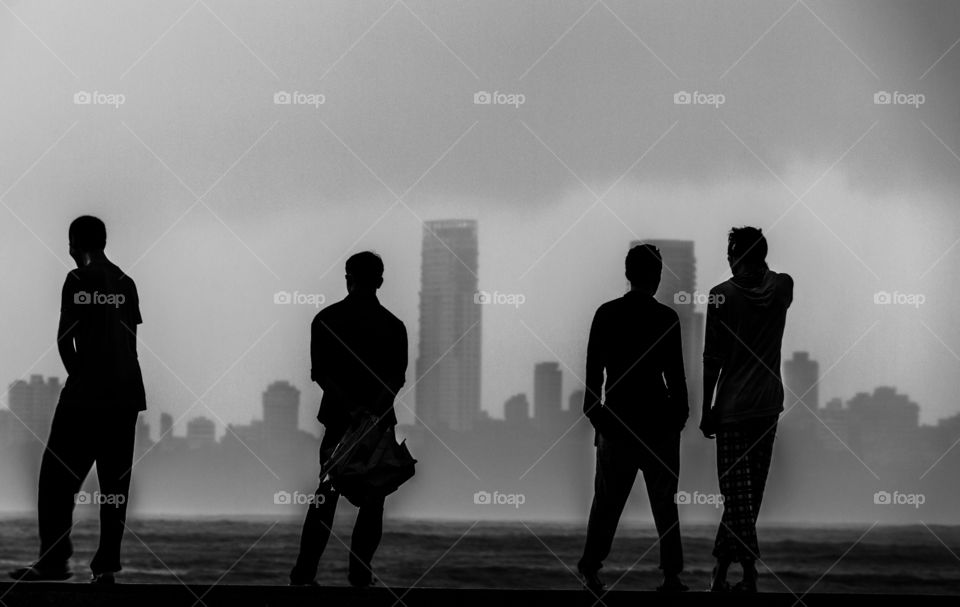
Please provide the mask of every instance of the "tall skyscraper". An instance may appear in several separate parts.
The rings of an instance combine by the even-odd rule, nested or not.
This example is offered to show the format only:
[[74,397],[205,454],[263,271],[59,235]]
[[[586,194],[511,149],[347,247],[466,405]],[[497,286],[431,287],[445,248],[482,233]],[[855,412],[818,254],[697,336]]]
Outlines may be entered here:
[[35,374],[30,376],[30,381],[18,380],[12,383],[8,389],[8,399],[10,411],[16,416],[18,423],[12,427],[14,436],[21,440],[35,440],[46,441],[48,436],[53,415],[62,387],[57,377],[50,377],[45,381],[43,375]]
[[478,245],[476,220],[454,220],[426,221],[423,233],[419,325],[420,329],[419,352],[416,363],[416,410],[419,422],[434,430],[449,429],[457,431],[469,431],[480,413],[481,317],[482,304],[474,299],[477,292]]
[[562,373],[557,362],[542,362],[536,364],[534,370],[534,420],[539,429],[552,430],[562,425]]
[[655,239],[635,240],[630,243],[630,248],[642,244],[652,244],[660,250],[663,263],[660,286],[655,296],[658,301],[674,309],[678,314],[683,342],[684,364],[692,417],[697,414],[695,408],[699,405],[702,386],[702,358],[704,339],[704,325],[705,315],[697,310],[695,242],[687,240]]
[[297,434],[300,395],[300,391],[287,381],[275,381],[262,393],[263,425],[264,438],[269,445],[279,445],[288,444]]

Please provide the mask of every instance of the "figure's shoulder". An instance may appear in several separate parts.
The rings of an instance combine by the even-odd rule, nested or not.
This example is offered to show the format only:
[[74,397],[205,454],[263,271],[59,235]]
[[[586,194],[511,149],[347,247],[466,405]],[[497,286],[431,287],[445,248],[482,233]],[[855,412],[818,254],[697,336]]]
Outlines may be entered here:
[[110,270],[115,280],[123,286],[133,291],[136,291],[136,284],[134,279],[121,268],[115,264],[111,264]]
[[781,298],[786,304],[788,306],[792,303],[794,288],[794,281],[791,275],[786,273],[776,273],[777,289]]
[[790,274],[786,273],[780,272],[776,273],[778,281],[785,286],[792,288],[794,284],[794,280]]
[[326,306],[318,311],[313,320],[313,324],[315,325],[322,321],[332,321],[339,317],[344,307],[344,300],[340,300]]
[[602,317],[617,314],[622,308],[624,297],[619,297],[602,303],[596,310],[595,317]]
[[381,309],[383,315],[387,322],[395,327],[395,328],[405,330],[405,325],[401,319],[399,318],[388,309],[384,306],[381,305],[380,309]]
[[65,286],[72,285],[77,285],[83,282],[85,277],[84,268],[76,268],[68,271],[65,276],[64,283]]
[[734,290],[734,286],[731,280],[728,279],[716,285],[710,289],[709,294],[713,295],[720,294],[727,294]]

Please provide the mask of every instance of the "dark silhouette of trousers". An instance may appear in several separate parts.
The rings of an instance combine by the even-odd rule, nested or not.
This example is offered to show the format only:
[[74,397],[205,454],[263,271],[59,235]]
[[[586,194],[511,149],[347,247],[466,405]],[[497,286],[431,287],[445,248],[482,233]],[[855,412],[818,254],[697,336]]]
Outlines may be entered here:
[[679,573],[684,567],[676,496],[679,472],[679,433],[664,432],[662,436],[643,440],[646,447],[635,442],[627,443],[624,439],[606,438],[601,434],[598,440],[594,495],[589,517],[586,542],[579,566],[584,572],[593,572],[602,568],[602,562],[609,555],[617,526],[638,472],[642,471],[656,527],[659,535],[660,567],[666,575]]
[[[325,478],[326,471],[322,466],[345,432],[345,428],[334,428],[325,431],[320,448],[321,469],[320,482],[314,496],[314,503],[309,505],[301,533],[299,553],[296,563],[290,575],[291,580],[297,582],[313,580],[316,576],[321,558],[331,535],[339,494]],[[372,559],[381,541],[384,498],[379,496],[360,506],[351,537],[348,580],[354,584],[367,584],[372,578]]]
[[90,470],[96,463],[100,494],[100,539],[98,549],[90,565],[94,574],[120,571],[120,549],[124,530],[132,467],[138,411],[100,409],[61,401],[56,408],[49,437],[41,462],[38,497],[38,520],[40,540],[40,565],[54,569],[65,567],[73,552],[70,536],[77,494]]
[[758,559],[760,554],[757,536],[756,524],[761,506],[777,432],[778,416],[770,416],[721,426],[716,435],[717,445],[717,464],[720,489],[724,499],[721,523],[718,529],[713,552],[713,557],[730,562],[752,561]]

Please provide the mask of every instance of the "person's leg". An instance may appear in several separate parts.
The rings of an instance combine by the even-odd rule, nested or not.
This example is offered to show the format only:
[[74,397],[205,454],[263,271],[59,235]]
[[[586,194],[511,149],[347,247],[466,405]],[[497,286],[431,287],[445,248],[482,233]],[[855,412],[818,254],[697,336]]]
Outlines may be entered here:
[[88,432],[88,426],[76,403],[59,403],[55,411],[50,433],[42,458],[39,479],[38,504],[38,523],[40,539],[40,557],[37,562],[38,566],[49,570],[66,569],[73,551],[70,536],[73,523],[73,512],[76,501],[76,496],[93,464],[95,453]]
[[313,503],[308,506],[302,529],[299,548],[299,553],[294,567],[290,574],[291,583],[296,584],[310,583],[316,576],[320,561],[330,536],[339,495],[333,488],[328,479],[320,482],[315,494]]
[[372,560],[382,538],[382,525],[384,502],[383,496],[371,499],[360,507],[357,516],[352,534],[349,564],[349,582],[355,586],[369,586],[373,581]]
[[757,538],[756,525],[768,470],[771,459],[777,419],[764,418],[750,421],[741,425],[737,447],[740,453],[742,483],[738,490],[740,509],[740,515],[733,530],[739,540],[739,562],[758,559],[760,553]]
[[773,450],[777,431],[778,418],[773,418],[766,418],[758,422],[753,429],[752,443],[757,444],[752,451],[751,463],[752,485],[754,489],[754,500],[752,505],[754,512],[754,522],[758,517],[763,497],[773,454]]
[[97,438],[96,466],[100,489],[100,539],[98,549],[89,565],[94,576],[105,573],[113,573],[121,570],[120,555],[132,474],[137,419],[140,412],[134,411],[105,412]]
[[[768,467],[776,428],[775,420],[759,420],[751,422],[730,425],[718,431],[718,466],[721,490],[724,498],[724,512],[714,551],[719,563],[739,562],[744,564],[745,580],[740,589],[755,587],[756,580],[754,562],[759,555],[756,531],[756,522],[763,487],[756,484],[760,477],[756,467]],[[766,474],[764,470],[762,474],[765,483]]]
[[717,532],[712,554],[717,561],[713,569],[710,590],[714,592],[723,592],[731,590],[726,578],[735,550],[732,544],[735,541],[728,526],[729,520],[734,518],[726,512],[735,506],[735,501],[731,500],[735,483],[732,475],[737,471],[730,468],[736,460],[731,442],[730,426],[719,428],[716,434],[717,459],[717,470],[719,486],[723,500],[723,513]]
[[718,561],[718,570],[725,570],[731,562],[739,562],[743,554],[742,545],[742,536],[750,518],[750,507],[749,496],[751,480],[746,451],[744,434],[740,424],[726,424],[719,429],[716,436],[717,446],[717,461],[719,485],[723,500],[723,511],[714,546],[713,555]]
[[338,442],[342,433],[326,428],[320,447],[320,481],[314,496],[314,502],[308,506],[302,529],[297,560],[290,574],[290,584],[307,584],[314,581],[320,562],[331,532],[339,495],[326,476],[324,464]]
[[578,569],[585,574],[595,573],[602,568],[603,561],[609,554],[618,523],[636,477],[638,467],[631,454],[625,452],[608,439],[601,436],[597,448],[594,496],[588,521],[587,536],[582,556],[578,564]]
[[753,544],[750,548],[751,555],[744,555],[740,562],[743,569],[743,581],[742,586],[744,590],[756,591],[758,575],[755,562],[760,554],[756,525],[758,518],[772,457],[778,419],[774,417],[769,419],[761,419],[751,424],[749,441],[753,448],[748,456],[752,490],[750,496],[750,509],[751,513],[749,537],[753,538]]
[[660,568],[663,572],[665,579],[676,578],[683,569],[683,556],[676,494],[678,490],[680,434],[674,434],[647,445],[655,451],[643,459],[643,475],[651,505],[652,512],[660,541]]

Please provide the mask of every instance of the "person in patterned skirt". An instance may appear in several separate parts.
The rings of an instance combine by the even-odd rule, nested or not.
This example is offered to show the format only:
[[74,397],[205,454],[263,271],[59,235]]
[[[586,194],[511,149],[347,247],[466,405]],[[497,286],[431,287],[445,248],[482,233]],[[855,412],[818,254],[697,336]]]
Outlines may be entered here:
[[[779,416],[783,409],[784,392],[781,374],[781,349],[787,310],[793,298],[793,281],[790,275],[771,271],[766,264],[767,242],[759,228],[743,227],[730,230],[728,242],[728,259],[733,277],[710,290],[705,333],[702,413],[700,428],[706,438],[716,438],[718,475],[724,508],[713,551],[716,560],[711,587],[712,591],[733,591],[756,592],[758,576],[756,566],[760,553],[757,540],[756,525],[770,464]],[[736,561],[743,567],[743,580],[732,587],[726,581],[728,569]]]

